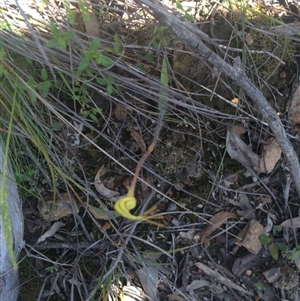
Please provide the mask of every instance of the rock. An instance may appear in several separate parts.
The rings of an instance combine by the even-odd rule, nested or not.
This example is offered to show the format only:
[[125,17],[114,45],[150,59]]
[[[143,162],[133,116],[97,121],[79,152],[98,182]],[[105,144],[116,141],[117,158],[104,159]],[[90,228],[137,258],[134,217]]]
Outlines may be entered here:
[[252,218],[238,235],[238,237],[235,242],[236,245],[245,247],[249,252],[253,254],[257,254],[261,249],[262,246],[259,237],[263,232],[263,226],[257,221],[253,219]]

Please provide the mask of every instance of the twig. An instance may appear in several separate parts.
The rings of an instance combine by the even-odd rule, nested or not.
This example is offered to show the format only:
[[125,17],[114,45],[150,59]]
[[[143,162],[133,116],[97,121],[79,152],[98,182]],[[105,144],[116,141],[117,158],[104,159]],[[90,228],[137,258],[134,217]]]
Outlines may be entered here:
[[253,296],[253,293],[246,290],[240,286],[234,283],[229,279],[223,276],[219,273],[213,270],[207,266],[197,261],[196,266],[200,269],[206,274],[217,279],[219,282],[225,285],[230,288],[237,290],[242,293]]

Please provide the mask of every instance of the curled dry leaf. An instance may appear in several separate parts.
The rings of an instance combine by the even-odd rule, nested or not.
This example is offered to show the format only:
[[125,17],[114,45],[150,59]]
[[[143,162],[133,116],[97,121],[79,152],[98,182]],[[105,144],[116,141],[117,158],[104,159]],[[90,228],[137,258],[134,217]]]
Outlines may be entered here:
[[143,152],[146,152],[147,150],[146,145],[144,141],[138,132],[131,128],[130,131],[130,132],[132,136]]
[[235,213],[231,212],[221,211],[213,216],[205,227],[200,233],[200,240],[202,243],[206,241],[208,236],[214,232],[216,230],[229,218],[238,219],[238,217]]
[[56,234],[56,233],[61,227],[65,226],[65,224],[61,222],[55,222],[51,227],[51,228],[44,233],[38,240],[37,243],[40,243],[44,241],[48,238],[51,237]]
[[282,151],[274,137],[270,137],[265,145],[263,145],[263,154],[261,158],[260,159],[260,170],[262,173],[266,173],[268,174],[272,172],[276,164],[281,157],[281,155]]
[[260,173],[260,157],[252,151],[252,149],[242,141],[236,133],[235,133],[233,129],[232,132],[229,128],[227,131],[227,139],[226,137],[227,145],[227,151],[231,158],[234,159],[239,162],[250,171],[250,172],[254,170],[258,173]]
[[114,197],[120,196],[119,192],[106,188],[100,178],[103,175],[107,172],[107,169],[103,167],[101,167],[98,171],[95,177],[94,181],[94,185],[97,191],[104,197],[108,199],[115,200],[117,200],[118,199]]
[[300,217],[294,217],[296,218],[289,219],[285,221],[279,225],[280,227],[293,228],[300,228]]

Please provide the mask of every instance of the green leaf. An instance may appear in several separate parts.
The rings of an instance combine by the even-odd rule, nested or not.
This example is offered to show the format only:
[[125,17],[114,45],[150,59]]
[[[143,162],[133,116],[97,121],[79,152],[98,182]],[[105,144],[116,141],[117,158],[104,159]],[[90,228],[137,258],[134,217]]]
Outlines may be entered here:
[[[162,63],[161,72],[161,82],[164,86],[168,86],[168,75],[167,62],[165,58],[164,58]],[[163,87],[161,89],[160,96],[160,100],[158,103],[158,108],[161,114],[163,114],[166,108],[167,101],[166,94]]]
[[76,12],[74,11],[69,11],[67,15],[67,18],[70,25],[73,26],[75,25],[75,18]]
[[90,112],[88,111],[82,111],[81,113],[83,118],[87,118],[89,116]]
[[90,59],[86,57],[85,56],[81,62],[78,67],[78,71],[82,72],[83,71],[89,66],[90,60]]
[[58,44],[58,43],[57,39],[53,39],[49,41],[46,45],[46,47],[51,48],[55,48]]
[[90,45],[90,46],[89,50],[95,54],[98,50],[100,45],[100,40],[98,37],[94,39]]
[[153,63],[155,60],[154,61],[154,56],[151,54],[146,54],[145,57],[146,60]]
[[282,230],[282,227],[278,226],[274,226],[272,231],[274,235]]
[[64,40],[67,42],[71,40],[71,38],[72,40],[74,36],[72,32],[69,31],[65,33],[64,36]]
[[63,37],[59,37],[57,40],[59,46],[64,50],[66,50],[66,42]]
[[169,79],[168,75],[167,62],[165,58],[164,58],[162,63],[161,74],[161,82],[163,85],[168,86],[168,79]]
[[276,245],[277,244],[272,243],[270,246],[270,252],[272,256],[275,260],[278,260],[279,252],[278,254],[278,249]]
[[96,122],[98,121],[98,118],[96,117],[97,116],[92,113],[89,114],[91,115],[89,115],[92,120]]
[[293,255],[292,253],[291,261],[294,262],[300,255],[300,250],[298,250],[294,252],[294,249],[293,251]]
[[260,281],[259,280],[256,284],[256,286],[257,290],[262,291],[263,289],[263,283]]
[[44,81],[46,81],[48,78],[48,74],[46,69],[44,68],[42,68],[41,72],[41,76]]
[[113,91],[113,89],[112,85],[108,84],[107,89],[107,93],[110,95],[112,95]]
[[176,7],[179,9],[183,11],[184,10],[182,4],[177,0],[176,1]]
[[107,68],[113,65],[113,60],[110,59],[110,58],[106,56],[101,54],[101,55],[98,56],[96,60],[96,62],[100,65],[101,65],[106,68]]
[[187,13],[185,13],[185,15],[183,17],[184,20],[192,22],[194,20],[192,16]]
[[4,59],[6,56],[6,52],[3,46],[0,50],[0,60]]
[[114,42],[115,42],[114,46],[114,50],[116,53],[120,53],[120,48],[121,40],[119,36],[117,36],[119,35],[115,33],[114,36]]
[[41,90],[41,93],[43,97],[47,97],[50,87],[51,89],[52,83],[48,81],[46,81],[44,82],[39,83],[37,87]]
[[276,241],[276,245],[279,250],[283,252],[287,252],[289,249],[287,245],[283,243],[277,242]]
[[51,31],[56,38],[59,38],[61,35],[59,30],[56,25],[52,22],[51,21],[50,26]]
[[34,87],[36,83],[33,76],[29,76],[27,83],[32,89]]
[[111,84],[115,83],[115,79],[111,76],[107,76],[106,81],[107,79],[107,82]]
[[102,86],[106,86],[107,85],[107,81],[103,80],[105,79],[100,78],[96,78],[96,82],[100,85]]
[[259,236],[259,239],[262,245],[270,245],[272,241],[271,238],[264,234],[263,234]]

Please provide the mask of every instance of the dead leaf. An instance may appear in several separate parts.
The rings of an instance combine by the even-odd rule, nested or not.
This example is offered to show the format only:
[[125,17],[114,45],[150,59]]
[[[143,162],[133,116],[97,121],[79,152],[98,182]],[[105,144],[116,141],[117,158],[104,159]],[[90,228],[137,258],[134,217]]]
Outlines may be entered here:
[[248,46],[249,45],[253,44],[254,41],[251,35],[251,34],[248,33],[247,35],[246,33],[245,40]]
[[266,253],[262,251],[261,251],[256,254],[248,254],[241,258],[237,258],[234,263],[232,269],[233,274],[238,277],[241,275],[247,270],[251,270],[262,265],[264,263],[271,257],[270,252]]
[[57,197],[53,202],[52,195],[46,196],[42,202],[42,200],[38,202],[37,208],[43,220],[52,221],[56,221],[72,214],[72,212],[73,214],[72,205],[75,212],[78,213],[79,209],[74,197],[72,194],[66,192],[64,193],[60,193],[60,197]]
[[282,151],[274,137],[270,137],[265,145],[263,145],[263,154],[261,158],[260,159],[260,170],[262,173],[266,173],[268,174],[272,172],[276,164],[279,160],[281,156]]
[[271,267],[261,273],[265,276],[265,277],[268,282],[268,283],[272,283],[278,280],[281,276],[282,275],[280,267]]
[[134,139],[144,153],[147,151],[146,145],[144,141],[138,132],[131,128],[130,131],[131,134]]
[[227,145],[227,151],[231,158],[234,159],[239,162],[250,171],[250,172],[254,170],[258,173],[260,173],[260,157],[252,151],[252,149],[241,140],[235,132],[228,129],[227,132],[227,139],[226,137]]
[[65,226],[65,224],[61,222],[55,222],[51,227],[51,228],[44,233],[38,240],[37,243],[40,243],[44,241],[48,238],[51,237],[56,234],[56,233],[61,227]]
[[220,287],[219,286],[208,281],[203,279],[197,280],[199,279],[195,279],[188,285],[187,286],[187,291],[193,291],[201,288],[206,287],[214,294],[223,294],[224,292],[224,290]]
[[89,8],[87,12],[81,12],[83,16],[84,23],[86,31],[87,34],[93,37],[100,37],[100,27],[97,16],[93,10],[92,6],[90,3],[90,1],[87,1],[87,5],[89,5]]
[[280,227],[291,228],[300,228],[300,217],[294,217],[296,218],[289,219],[285,221],[279,225]]
[[169,298],[167,299],[171,300],[180,301],[184,301],[185,299],[180,296],[176,294],[170,294],[166,296]]
[[245,193],[241,193],[240,195],[239,193],[239,201],[230,200],[229,202],[234,205],[237,206],[239,206],[241,210],[239,210],[237,211],[238,215],[248,220],[250,219],[254,219],[255,218],[255,214],[253,210],[252,206],[246,194]]
[[143,268],[136,270],[135,271],[136,274],[142,286],[144,291],[150,300],[157,300],[157,289],[159,280],[158,277],[158,271],[159,270],[154,267],[150,266],[151,267],[145,266]]
[[257,254],[261,249],[262,246],[259,237],[263,232],[264,229],[262,225],[257,221],[253,219],[252,221],[251,219],[238,235],[239,239],[238,237],[235,242],[236,245],[245,247],[249,252],[253,254]]
[[238,217],[235,213],[231,212],[221,211],[223,212],[219,212],[212,217],[209,221],[209,222],[205,227],[200,233],[200,241],[203,243],[207,238],[207,237],[220,227],[228,218],[238,219]]
[[126,119],[127,115],[127,109],[124,105],[117,103],[116,106],[114,113],[115,117],[118,121],[124,121]]
[[296,90],[293,95],[290,108],[289,111],[290,117],[292,121],[294,126],[300,123],[300,86],[299,84]]
[[119,192],[112,190],[111,190],[104,186],[103,182],[101,181],[100,177],[106,173],[107,169],[103,167],[101,167],[98,171],[95,177],[94,181],[94,185],[97,191],[104,197],[108,199],[111,199],[115,197],[120,196]]

